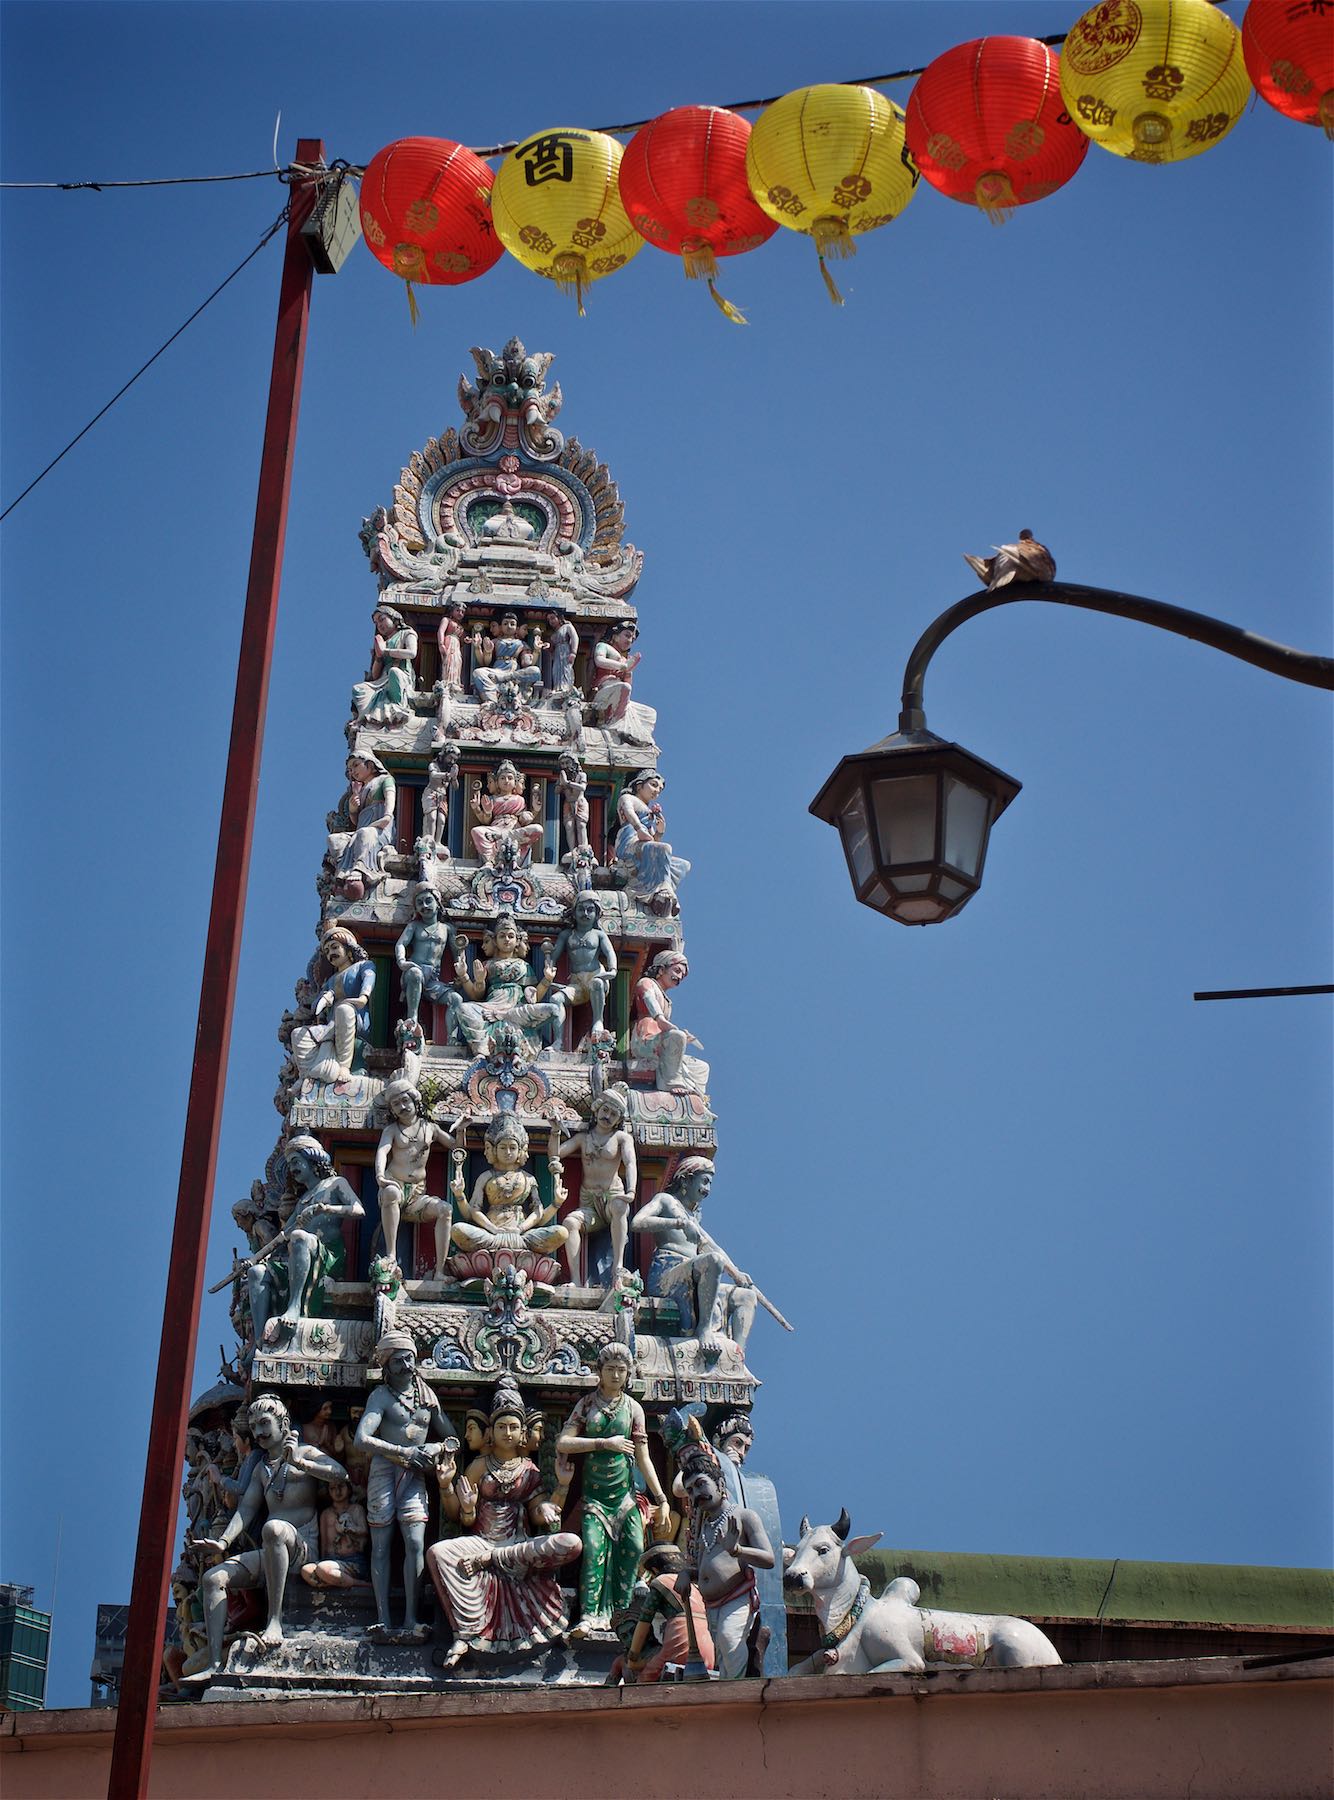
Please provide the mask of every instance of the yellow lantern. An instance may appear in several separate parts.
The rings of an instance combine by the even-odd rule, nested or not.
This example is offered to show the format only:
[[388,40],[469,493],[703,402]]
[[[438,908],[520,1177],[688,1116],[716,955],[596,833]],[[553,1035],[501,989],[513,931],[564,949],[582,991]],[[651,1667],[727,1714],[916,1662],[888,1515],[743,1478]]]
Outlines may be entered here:
[[618,176],[623,146],[605,133],[557,127],[532,137],[507,155],[496,174],[491,197],[495,230],[507,250],[529,269],[577,295],[581,317],[586,285],[623,267],[646,242],[631,224],[620,199]]
[[848,257],[855,253],[855,236],[892,222],[910,201],[920,176],[906,144],[903,112],[875,89],[822,83],[787,94],[766,108],[756,121],[747,144],[746,167],[752,193],[764,212],[783,226],[810,235],[815,242],[826,287],[837,304],[843,302],[825,264],[828,257]]
[[1066,108],[1080,129],[1095,143],[1118,155],[1146,163],[1178,162],[1212,147],[1234,127],[1250,99],[1253,88],[1246,68],[1240,30],[1208,0],[1105,0],[1085,13],[1070,30],[1060,55],[1061,92]]

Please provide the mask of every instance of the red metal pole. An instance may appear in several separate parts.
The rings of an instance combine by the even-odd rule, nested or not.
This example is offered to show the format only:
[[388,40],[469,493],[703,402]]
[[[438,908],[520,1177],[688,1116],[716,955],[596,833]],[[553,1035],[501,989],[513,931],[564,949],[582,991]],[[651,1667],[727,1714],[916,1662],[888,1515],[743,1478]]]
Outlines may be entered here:
[[[118,1712],[108,1788],[108,1800],[142,1800],[147,1795],[170,1575],[238,965],[314,265],[299,230],[313,205],[315,188],[293,185],[259,480],[257,504],[188,1104]],[[323,140],[302,139],[297,144],[296,161],[307,166],[324,162]]]

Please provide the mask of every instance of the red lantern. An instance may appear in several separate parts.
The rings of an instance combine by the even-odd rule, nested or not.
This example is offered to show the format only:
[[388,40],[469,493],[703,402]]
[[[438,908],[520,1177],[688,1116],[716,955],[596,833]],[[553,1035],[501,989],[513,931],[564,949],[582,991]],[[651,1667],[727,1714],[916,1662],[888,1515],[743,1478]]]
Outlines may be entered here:
[[415,324],[418,314],[411,284],[458,285],[487,272],[504,252],[492,225],[490,195],[493,177],[490,167],[465,146],[438,138],[414,137],[396,141],[378,152],[364,170],[360,192],[361,222],[366,243],[377,260],[408,283],[409,307]]
[[1047,196],[1074,176],[1090,144],[1065,111],[1059,86],[1059,59],[1050,48],[1033,39],[997,35],[959,45],[934,60],[917,80],[906,109],[907,145],[925,180],[950,198],[980,207],[995,223],[1003,222],[1013,208]]
[[778,228],[753,200],[746,174],[746,146],[752,127],[739,115],[710,105],[676,107],[640,128],[627,146],[618,172],[622,204],[639,234],[658,249],[681,256],[688,277],[705,279],[716,304],[733,322],[746,323],[744,316],[719,295],[714,284],[718,258],[744,253],[765,243]]
[[1242,46],[1247,69],[1255,88],[1271,106],[1296,121],[1323,126],[1326,136],[1334,140],[1334,24],[1329,15],[1328,0],[1251,0],[1242,23]]

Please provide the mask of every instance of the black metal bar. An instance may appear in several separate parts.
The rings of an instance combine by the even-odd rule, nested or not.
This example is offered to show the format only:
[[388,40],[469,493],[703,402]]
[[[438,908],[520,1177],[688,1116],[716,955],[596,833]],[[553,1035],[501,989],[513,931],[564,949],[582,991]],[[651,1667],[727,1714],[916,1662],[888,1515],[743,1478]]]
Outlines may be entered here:
[[1196,1001],[1209,1001],[1323,994],[1334,994],[1334,983],[1302,986],[1256,988],[1250,989],[1205,991],[1195,992],[1192,997]]
[[1294,649],[1209,616],[1149,598],[1071,583],[1009,583],[1003,589],[978,591],[945,611],[923,632],[908,659],[904,674],[899,731],[924,730],[923,690],[927,665],[942,641],[967,620],[996,607],[1020,601],[1044,601],[1131,619],[1198,641],[1283,678],[1334,691],[1334,658]]

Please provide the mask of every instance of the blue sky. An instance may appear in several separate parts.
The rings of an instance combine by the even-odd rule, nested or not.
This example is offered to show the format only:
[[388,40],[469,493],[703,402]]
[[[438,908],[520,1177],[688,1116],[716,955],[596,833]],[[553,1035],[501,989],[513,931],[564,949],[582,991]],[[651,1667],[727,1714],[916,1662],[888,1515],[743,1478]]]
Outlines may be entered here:
[[[945,928],[907,932],[854,905],[835,836],[805,809],[835,761],[893,728],[902,663],[922,626],[973,586],[961,556],[1033,527],[1070,579],[1168,599],[1309,649],[1330,649],[1330,155],[1323,137],[1258,106],[1221,146],[1185,165],[1151,170],[1091,149],[1075,182],[1000,230],[927,190],[837,271],[848,305],[829,305],[808,243],[787,232],[727,267],[723,289],[752,319],[737,330],[654,248],[591,291],[587,315],[509,259],[463,289],[425,293],[413,332],[401,286],[364,252],[316,286],[211,1252],[219,1275],[236,1240],[228,1213],[273,1147],[278,1020],[312,947],[324,813],[338,798],[347,689],[364,672],[373,589],[355,533],[414,448],[459,418],[453,390],[472,343],[554,350],[569,430],[609,462],[645,563],[639,695],[659,709],[670,838],[695,866],[681,893],[692,972],[676,1011],[706,1045],[722,1127],[710,1226],[799,1328],[756,1324],[758,1466],[775,1476],[789,1520],[839,1511],[901,1548],[1292,1564],[1330,1555],[1330,1003],[1321,999],[1193,1005],[1192,990],[1330,980],[1330,699],[1144,627],[1049,608],[1011,607],[968,625],[937,657],[926,692],[929,723],[1025,782],[996,832],[982,894]],[[4,1569],[46,1598],[63,1520],[51,1701],[84,1702],[95,1603],[128,1595],[281,259],[275,242],[4,525],[5,984]],[[119,179],[260,169],[310,134],[353,163],[412,132],[483,144],[908,67],[982,33],[1064,31],[1079,9],[1040,0],[811,6],[753,5],[6,5],[4,179]],[[283,203],[276,181],[200,187],[4,195],[3,502],[7,503],[257,241]],[[200,1386],[230,1331],[216,1300],[201,1325]]]

